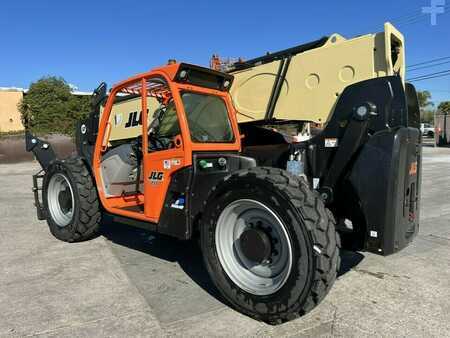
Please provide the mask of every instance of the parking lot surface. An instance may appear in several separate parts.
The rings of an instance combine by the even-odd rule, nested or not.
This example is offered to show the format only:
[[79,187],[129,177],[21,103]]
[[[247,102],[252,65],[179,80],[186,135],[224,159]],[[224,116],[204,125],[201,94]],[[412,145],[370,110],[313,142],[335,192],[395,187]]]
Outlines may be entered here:
[[101,236],[88,242],[73,244],[64,243],[52,237],[45,222],[37,220],[31,191],[31,175],[39,169],[36,162],[0,165],[0,216],[0,336],[124,337],[165,335],[194,336],[332,336],[347,337],[380,336],[437,337],[450,336],[450,149],[424,147],[421,223],[420,233],[411,245],[400,253],[387,257],[364,253],[342,252],[343,263],[339,277],[327,298],[314,311],[299,319],[279,326],[271,326],[253,320],[234,311],[224,304],[211,283],[204,268],[199,249],[195,242],[183,242],[106,221]]

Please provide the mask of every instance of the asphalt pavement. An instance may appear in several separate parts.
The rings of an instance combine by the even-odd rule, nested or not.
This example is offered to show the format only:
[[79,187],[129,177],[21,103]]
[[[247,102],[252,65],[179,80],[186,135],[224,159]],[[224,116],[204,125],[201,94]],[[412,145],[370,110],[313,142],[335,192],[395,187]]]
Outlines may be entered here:
[[59,241],[52,237],[45,221],[37,221],[31,190],[31,175],[39,169],[36,162],[0,165],[0,184],[3,192],[0,196],[0,336],[11,337],[34,336],[99,337],[178,336],[324,336],[349,337],[378,336],[439,337],[450,336],[450,149],[425,146],[424,150],[421,223],[420,233],[411,246],[395,255],[383,257],[368,253],[342,252],[343,263],[339,277],[327,298],[312,312],[301,318],[282,325],[272,326],[250,319],[229,308],[214,288],[203,266],[200,250],[195,242],[184,242],[106,221],[100,237],[84,243],[70,244]]

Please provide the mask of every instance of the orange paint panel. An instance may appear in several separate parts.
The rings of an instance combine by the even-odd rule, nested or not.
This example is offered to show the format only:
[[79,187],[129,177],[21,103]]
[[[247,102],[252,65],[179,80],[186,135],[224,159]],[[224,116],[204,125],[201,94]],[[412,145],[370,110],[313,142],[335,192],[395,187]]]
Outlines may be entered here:
[[[131,218],[157,223],[159,219],[173,174],[177,171],[192,164],[192,151],[240,151],[241,143],[235,111],[229,93],[207,88],[191,85],[177,83],[173,81],[179,68],[179,64],[174,64],[152,70],[153,71],[138,75],[117,84],[112,90],[104,109],[100,123],[96,146],[94,152],[93,169],[100,199],[106,211],[115,214]],[[140,194],[135,196],[106,198],[103,189],[103,182],[101,176],[100,165],[103,151],[104,139],[108,140],[109,134],[108,122],[116,94],[128,87],[142,94],[142,127],[143,135],[147,135],[147,84],[154,76],[166,79],[175,106],[180,127],[181,135],[176,136],[174,140],[177,145],[170,149],[147,153],[148,145],[148,138],[143,136],[143,163],[144,195]],[[181,91],[190,91],[202,94],[214,95],[220,97],[225,101],[235,138],[233,143],[195,143],[191,141],[188,123],[180,95]],[[128,207],[144,204],[144,213],[121,209]],[[149,96],[162,94],[158,90],[148,89]],[[169,99],[167,89],[163,95]]]
[[184,156],[184,152],[182,148],[176,148],[150,153],[145,155],[144,160],[146,163],[146,170],[144,178],[145,206],[145,215],[150,218],[159,219],[163,206],[167,191],[171,181],[173,173],[181,169],[185,166]]

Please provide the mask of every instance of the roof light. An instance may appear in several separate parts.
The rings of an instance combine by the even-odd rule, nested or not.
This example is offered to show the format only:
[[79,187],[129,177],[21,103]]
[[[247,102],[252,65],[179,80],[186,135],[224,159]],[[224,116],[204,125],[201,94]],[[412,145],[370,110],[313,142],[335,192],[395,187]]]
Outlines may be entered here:
[[182,70],[179,74],[180,79],[185,79],[187,75],[187,71],[186,70]]

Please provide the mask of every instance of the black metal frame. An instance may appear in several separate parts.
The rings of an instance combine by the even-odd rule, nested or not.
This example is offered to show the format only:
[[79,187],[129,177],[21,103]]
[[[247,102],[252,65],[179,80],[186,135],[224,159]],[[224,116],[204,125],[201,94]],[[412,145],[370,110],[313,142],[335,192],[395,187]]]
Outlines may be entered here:
[[[214,70],[198,66],[185,63],[180,63],[175,79],[176,82],[185,83],[196,85],[208,88],[213,89],[224,91],[228,91],[231,87],[234,78],[232,75]],[[227,86],[225,86],[225,82],[229,82]],[[186,74],[182,77],[181,74]]]
[[272,53],[268,53],[267,55],[248,60],[249,61],[241,61],[234,63],[231,67],[228,72],[232,72],[249,68],[262,64],[273,62],[273,61],[285,59],[298,54],[314,49],[322,47],[328,41],[329,37],[325,36],[320,39],[304,44],[299,45],[291,48]]
[[43,180],[45,174],[43,169],[36,174],[32,176],[33,183],[33,187],[32,189],[34,197],[34,204],[36,208],[37,212],[37,218],[40,220],[45,220],[46,218],[46,214],[45,209],[40,201],[39,194],[40,191],[42,196],[42,184],[39,184],[38,180]]
[[[420,140],[417,136],[419,111],[414,87],[408,84],[405,87],[399,75],[368,80],[348,86],[339,97],[331,117],[321,132],[306,142],[293,144],[285,150],[284,158],[298,151],[304,153],[306,177],[320,181],[318,190],[327,206],[332,210],[337,219],[351,219],[363,234],[361,247],[379,254],[389,254],[397,251],[407,245],[417,232],[420,200],[420,173],[421,161]],[[258,128],[249,128],[253,126],[282,124],[287,122],[271,119],[264,121],[248,122],[242,125],[244,132],[258,132]],[[401,205],[393,202],[389,206],[384,203],[389,198],[405,201],[412,199],[414,206],[411,221]],[[271,162],[274,156],[270,150],[261,144],[259,165]],[[410,176],[409,169],[412,164],[417,162],[418,172],[416,176]],[[328,139],[337,140],[338,144],[332,147],[325,146]],[[393,190],[396,182],[402,182],[404,189]],[[245,139],[258,139],[257,135],[246,135]],[[402,236],[411,231],[414,233],[406,240]],[[408,189],[415,192],[407,195]],[[378,236],[371,237],[371,231]],[[252,154],[245,149],[243,153]],[[405,89],[409,92],[406,96]]]
[[33,152],[34,156],[38,161],[43,169],[43,170],[47,170],[51,163],[56,160],[56,155],[52,148],[52,146],[47,142],[36,137],[28,131],[26,131],[25,136],[25,143],[27,152]]

